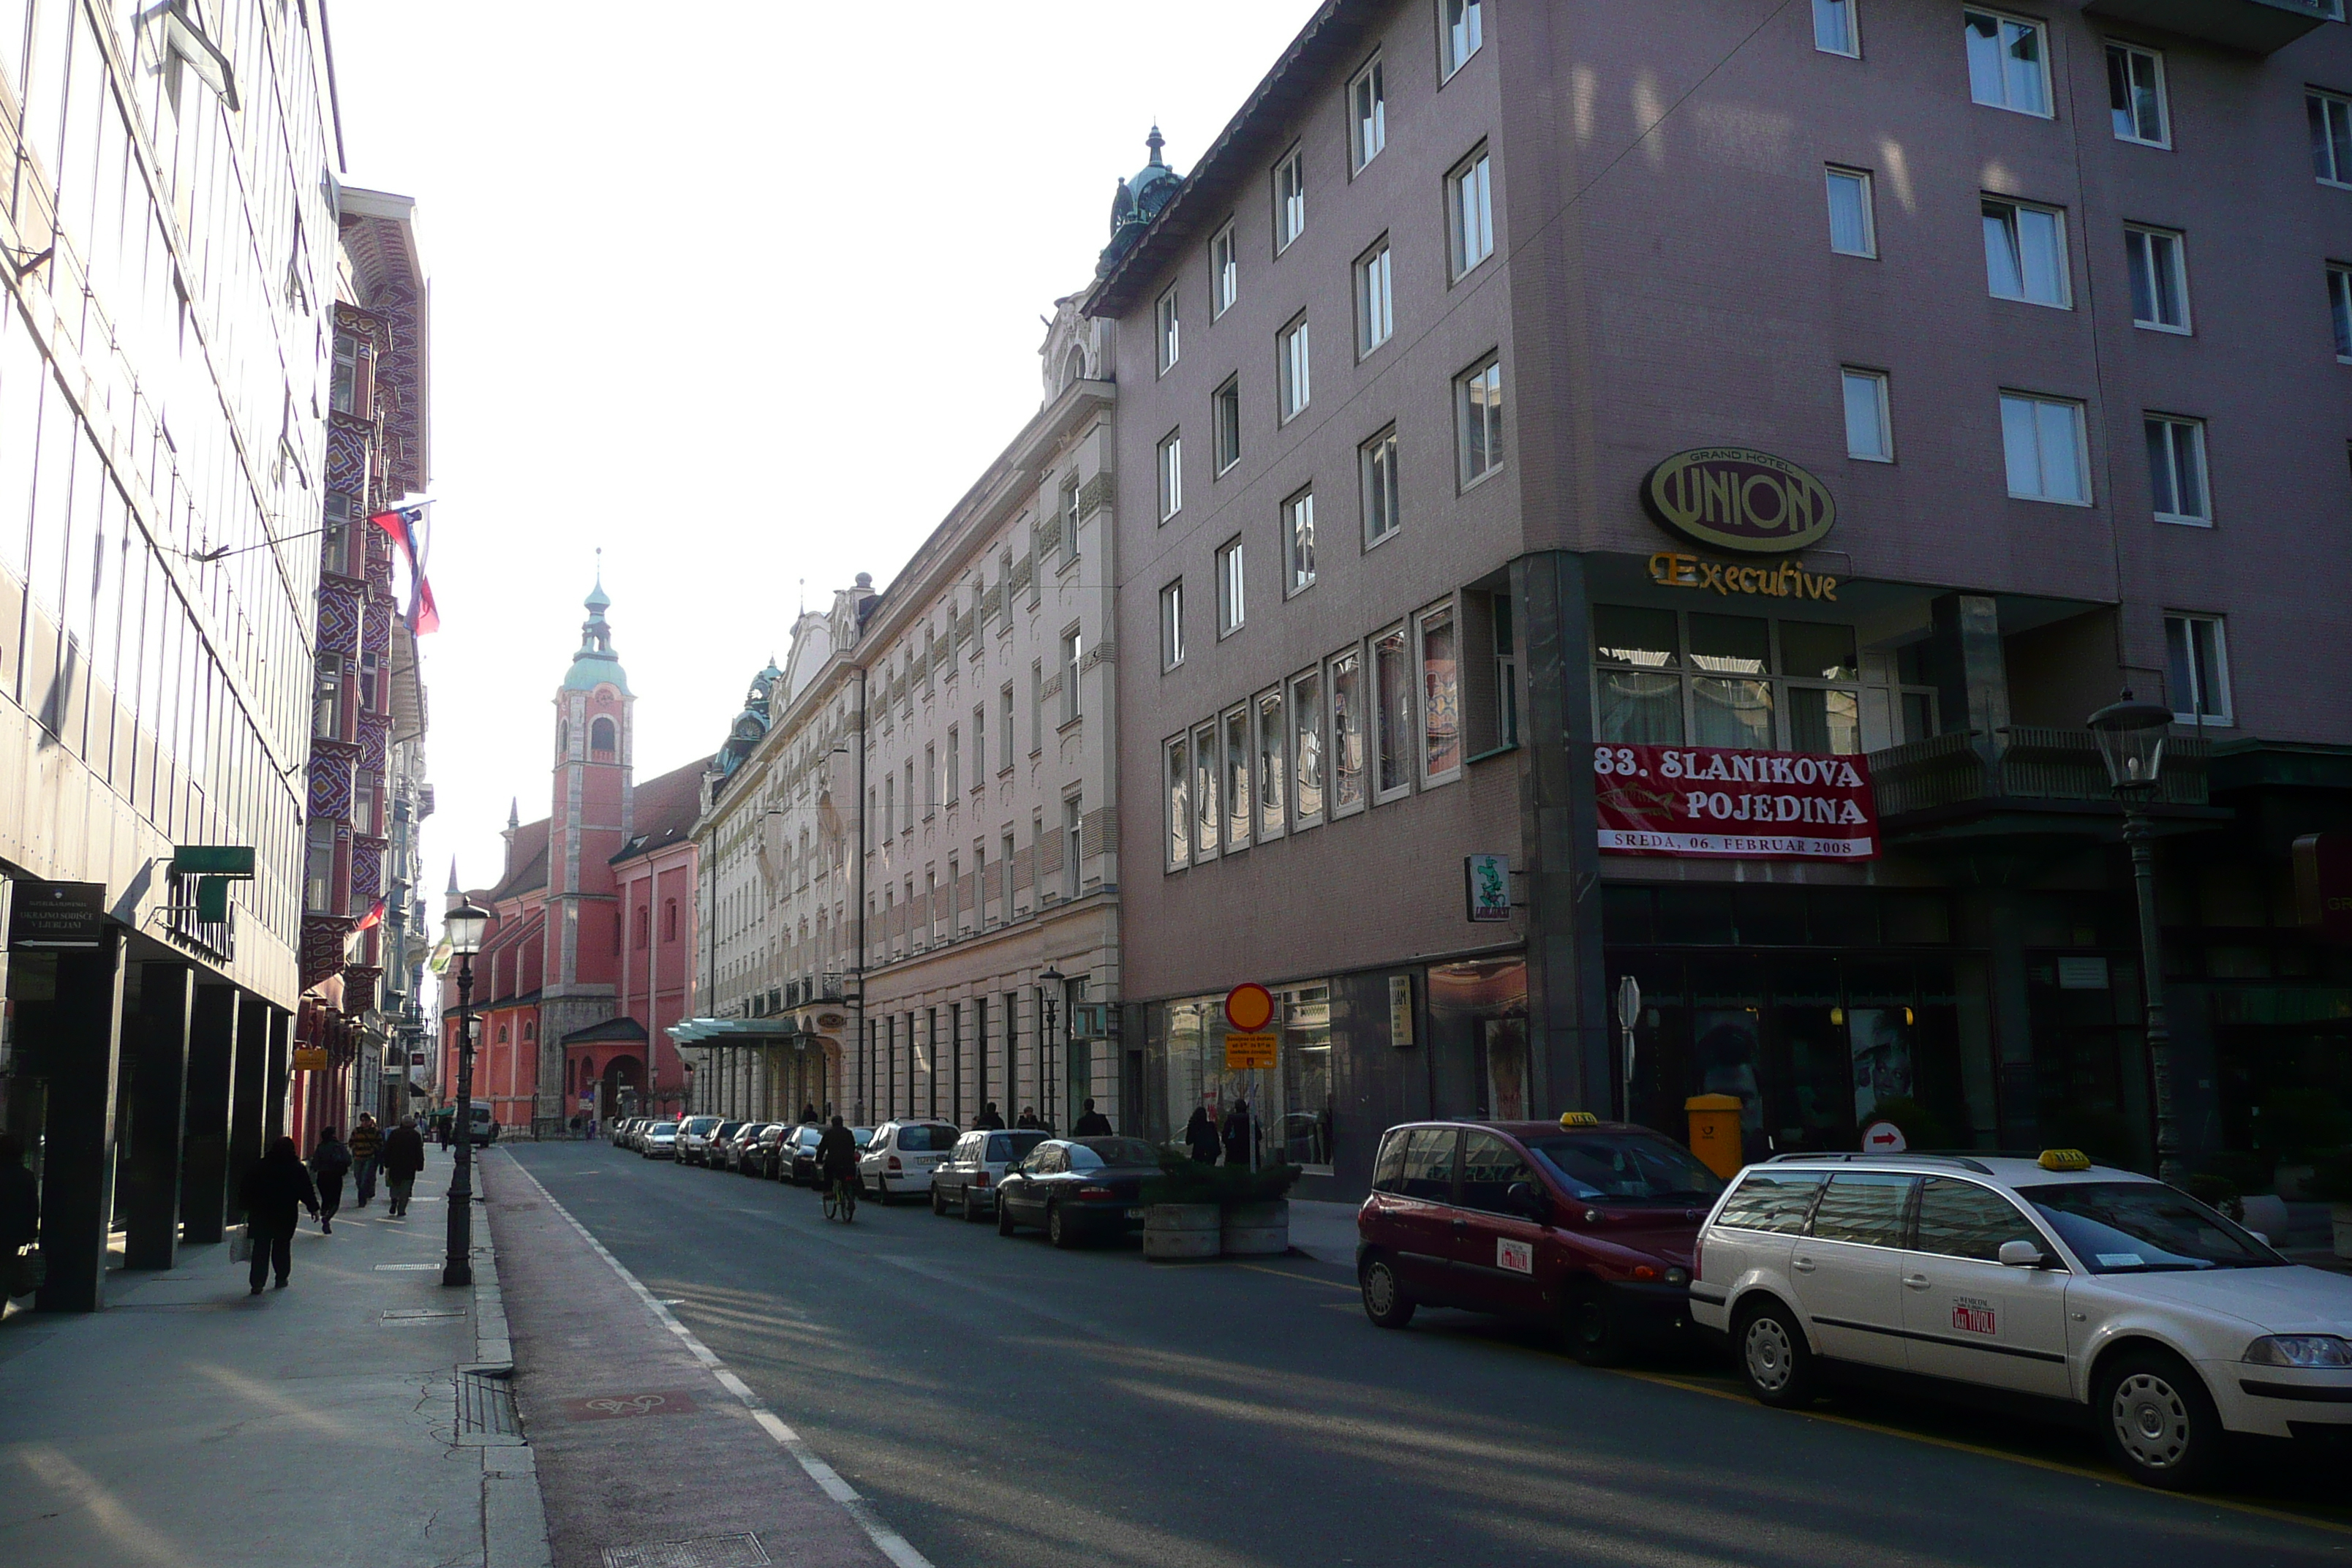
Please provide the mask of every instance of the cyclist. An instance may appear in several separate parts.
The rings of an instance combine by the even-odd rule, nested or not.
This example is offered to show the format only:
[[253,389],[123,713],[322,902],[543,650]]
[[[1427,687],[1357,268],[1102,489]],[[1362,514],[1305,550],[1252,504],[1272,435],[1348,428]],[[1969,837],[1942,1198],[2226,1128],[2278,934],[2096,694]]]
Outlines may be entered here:
[[853,1137],[841,1116],[835,1114],[821,1136],[814,1156],[824,1191],[836,1198],[845,1210],[854,1211],[858,1173],[858,1152]]

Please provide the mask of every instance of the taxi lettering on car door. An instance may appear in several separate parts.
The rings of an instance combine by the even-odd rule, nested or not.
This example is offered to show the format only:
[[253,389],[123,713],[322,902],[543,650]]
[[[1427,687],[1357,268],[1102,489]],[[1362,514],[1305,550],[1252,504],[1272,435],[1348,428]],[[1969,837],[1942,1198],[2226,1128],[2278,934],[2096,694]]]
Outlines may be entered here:
[[2071,1394],[2064,1309],[2068,1276],[2063,1269],[2008,1267],[1998,1261],[2002,1243],[2023,1240],[2052,1258],[2056,1249],[2015,1205],[1992,1189],[1960,1177],[1936,1175],[1921,1179],[1911,1242],[1900,1263],[1905,1331],[1913,1372],[2062,1398]]

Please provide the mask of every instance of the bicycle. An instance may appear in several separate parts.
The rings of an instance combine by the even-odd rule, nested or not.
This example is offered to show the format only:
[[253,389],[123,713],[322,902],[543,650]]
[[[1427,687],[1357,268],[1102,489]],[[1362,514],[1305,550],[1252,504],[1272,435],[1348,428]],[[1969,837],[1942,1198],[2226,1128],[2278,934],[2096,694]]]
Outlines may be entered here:
[[845,1224],[854,1222],[857,1200],[856,1186],[849,1178],[835,1177],[828,1188],[824,1198],[824,1214],[827,1220],[838,1219]]

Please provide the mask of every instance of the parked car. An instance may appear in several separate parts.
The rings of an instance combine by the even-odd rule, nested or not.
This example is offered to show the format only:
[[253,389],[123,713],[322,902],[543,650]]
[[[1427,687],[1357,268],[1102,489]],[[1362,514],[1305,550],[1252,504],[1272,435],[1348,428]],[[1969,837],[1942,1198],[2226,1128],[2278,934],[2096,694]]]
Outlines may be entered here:
[[1007,1165],[998,1184],[994,1205],[999,1236],[1013,1236],[1021,1224],[1041,1226],[1055,1247],[1070,1247],[1085,1239],[1142,1230],[1145,1214],[1141,1202],[1142,1184],[1160,1173],[1157,1150],[1142,1138],[1112,1136],[1074,1140],[1047,1139]]
[[622,1123],[616,1142],[624,1149],[635,1150],[637,1146],[637,1140],[643,1130],[647,1125],[648,1118],[630,1118]]
[[[814,1158],[817,1142],[824,1130],[803,1128],[802,1132],[815,1131],[816,1138],[803,1138],[794,1147],[792,1180],[795,1184],[817,1187],[823,1185],[820,1170]],[[856,1150],[862,1155],[870,1144],[875,1130],[867,1127],[847,1128]]]
[[860,1160],[860,1180],[863,1190],[872,1194],[886,1206],[900,1195],[919,1195],[928,1190],[933,1167],[953,1148],[960,1131],[951,1123],[929,1119],[886,1122],[875,1131]]
[[651,1122],[640,1136],[640,1152],[644,1157],[651,1159],[675,1159],[677,1122],[668,1121]]
[[1047,1136],[1041,1131],[982,1130],[963,1132],[948,1157],[933,1168],[930,1186],[932,1213],[943,1215],[952,1209],[968,1221],[981,1221],[993,1212],[995,1194],[1008,1164],[1031,1153]]
[[709,1169],[723,1169],[725,1165],[725,1152],[727,1144],[746,1124],[740,1120],[722,1120],[707,1133],[702,1164]]
[[792,1123],[770,1123],[761,1131],[755,1143],[747,1150],[746,1158],[751,1173],[772,1180],[777,1179],[788,1157],[784,1152],[787,1139],[795,1130]]
[[719,1123],[720,1118],[715,1115],[698,1115],[683,1119],[679,1124],[677,1142],[677,1158],[680,1164],[700,1164],[706,1155],[709,1143],[709,1135]]
[[1570,1352],[1589,1364],[1616,1364],[1640,1346],[1686,1338],[1694,1244],[1702,1219],[1725,1184],[1682,1146],[1648,1129],[1572,1112],[1556,1121],[1407,1123],[1387,1130],[1375,1160],[1372,1187],[1359,1213],[1358,1271],[1364,1310],[1379,1327],[1403,1329],[1420,1306],[1452,1307],[1558,1324]]
[[739,1174],[751,1173],[749,1157],[760,1135],[771,1124],[764,1122],[744,1122],[734,1134],[719,1146],[719,1152],[721,1168]]
[[2039,1155],[1790,1155],[1745,1170],[1708,1215],[1692,1295],[1698,1322],[1728,1334],[1739,1370],[1758,1399],[1786,1407],[1809,1404],[1827,1373],[1854,1367],[2025,1396],[2063,1418],[2090,1414],[2109,1458],[2133,1479],[2166,1489],[2191,1489],[2214,1477],[2233,1433],[2325,1443],[2352,1437],[2352,1279],[2292,1263],[2253,1233],[2172,1186],[2063,1150]]
[[815,1125],[803,1123],[788,1128],[778,1147],[779,1178],[796,1185],[813,1184],[813,1173],[814,1167],[814,1156],[815,1146],[822,1136],[823,1129]]

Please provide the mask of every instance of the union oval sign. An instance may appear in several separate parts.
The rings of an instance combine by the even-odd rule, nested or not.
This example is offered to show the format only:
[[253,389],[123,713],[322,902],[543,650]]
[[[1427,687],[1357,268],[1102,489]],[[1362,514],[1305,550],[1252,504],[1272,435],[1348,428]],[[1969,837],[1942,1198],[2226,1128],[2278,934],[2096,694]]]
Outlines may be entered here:
[[1642,495],[1650,512],[1667,529],[1694,542],[1718,550],[1754,554],[1783,553],[1801,549],[1825,537],[1836,521],[1836,504],[1824,485],[1808,471],[1769,453],[1742,447],[1709,447],[1683,451],[1662,461],[1645,477]]

